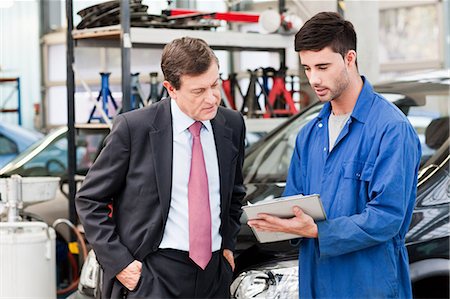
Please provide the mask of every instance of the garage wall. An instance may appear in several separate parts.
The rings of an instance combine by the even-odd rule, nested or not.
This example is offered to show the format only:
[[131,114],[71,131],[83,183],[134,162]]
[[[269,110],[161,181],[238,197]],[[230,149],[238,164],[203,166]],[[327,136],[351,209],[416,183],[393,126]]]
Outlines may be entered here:
[[[28,1],[13,1],[13,6],[0,8],[0,51],[0,65],[2,70],[0,76],[5,77],[15,77],[19,76],[21,80],[22,106],[22,115],[23,125],[29,128],[33,128],[33,103],[39,103],[41,99],[40,90],[39,23],[39,9],[37,0],[32,0]],[[3,106],[4,99],[11,93],[11,85],[2,84],[0,87],[0,107]],[[17,117],[15,113],[9,113],[7,114],[0,114],[0,122],[6,122],[17,123]],[[15,93],[6,106],[14,109],[17,105],[17,97]]]

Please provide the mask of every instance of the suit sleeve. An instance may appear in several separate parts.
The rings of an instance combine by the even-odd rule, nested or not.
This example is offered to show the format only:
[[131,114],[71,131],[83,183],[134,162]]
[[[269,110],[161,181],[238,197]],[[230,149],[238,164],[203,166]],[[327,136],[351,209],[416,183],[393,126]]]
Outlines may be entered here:
[[246,190],[243,181],[243,173],[242,173],[245,151],[245,140],[246,130],[244,121],[241,115],[240,117],[241,127],[238,148],[239,149],[237,159],[232,192],[229,215],[229,229],[228,234],[230,235],[223,240],[225,241],[224,246],[225,248],[234,251],[238,233],[239,233],[241,224],[240,219],[242,212],[241,205],[242,207],[242,201],[246,194]]
[[113,199],[116,199],[124,184],[129,165],[130,147],[130,137],[128,125],[126,119],[120,115],[116,117],[112,131],[108,136],[105,142],[105,146],[97,159],[90,169],[80,189],[77,193],[75,203],[80,220],[84,227],[85,231],[86,237],[96,253],[97,258],[102,266],[107,277],[112,278],[134,260],[134,258],[127,248],[122,243],[116,231],[116,225],[113,218],[109,217],[110,210],[108,205],[113,203]]

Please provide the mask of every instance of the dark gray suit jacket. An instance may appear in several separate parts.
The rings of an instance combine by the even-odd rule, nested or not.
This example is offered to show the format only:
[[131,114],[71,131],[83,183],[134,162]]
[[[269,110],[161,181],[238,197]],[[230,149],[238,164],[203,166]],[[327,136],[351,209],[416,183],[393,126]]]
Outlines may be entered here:
[[[87,175],[76,197],[76,207],[81,222],[85,229],[87,239],[95,250],[98,259],[104,270],[105,280],[111,279],[135,259],[142,261],[149,254],[157,250],[162,239],[170,205],[172,180],[173,141],[170,99],[167,98],[151,106],[116,116],[112,131],[105,141],[105,146]],[[240,228],[241,201],[245,195],[242,174],[242,167],[244,156],[245,125],[240,113],[219,106],[217,116],[211,121],[217,150],[220,180],[221,210],[221,223],[222,249],[234,249],[237,234]],[[107,204],[113,204],[112,218],[107,215],[111,212]]]

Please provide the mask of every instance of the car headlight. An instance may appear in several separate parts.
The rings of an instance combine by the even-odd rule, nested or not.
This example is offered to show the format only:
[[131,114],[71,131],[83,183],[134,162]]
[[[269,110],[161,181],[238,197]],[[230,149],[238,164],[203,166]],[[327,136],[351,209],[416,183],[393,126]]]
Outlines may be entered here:
[[285,261],[270,265],[248,270],[241,273],[233,282],[231,286],[231,292],[232,298],[240,299],[257,298],[298,298],[298,261]]

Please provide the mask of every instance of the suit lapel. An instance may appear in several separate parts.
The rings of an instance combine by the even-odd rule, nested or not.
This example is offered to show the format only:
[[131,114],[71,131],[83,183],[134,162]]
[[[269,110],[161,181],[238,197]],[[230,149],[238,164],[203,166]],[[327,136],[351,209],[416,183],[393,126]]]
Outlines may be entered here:
[[[155,169],[156,178],[160,203],[162,210],[163,224],[167,219],[170,206],[172,182],[173,142],[173,138],[172,119],[170,105],[170,98],[164,101],[159,104],[155,113],[154,120],[149,132],[151,148],[151,153]],[[230,164],[235,154],[237,154],[237,150],[232,141],[232,131],[227,124],[225,118],[219,109],[217,115],[211,122],[213,128],[218,160],[220,183],[220,187],[221,205],[222,209],[227,208],[227,195],[231,188],[229,179],[230,177]]]
[[234,146],[232,142],[232,130],[227,126],[225,117],[221,114],[220,108],[216,116],[211,122],[214,133],[214,137],[216,145],[218,160],[220,183],[220,188],[221,204],[222,210],[227,207],[227,193],[232,187],[229,182],[230,174],[230,163],[236,151],[233,151]]
[[151,147],[151,153],[154,165],[160,203],[162,210],[163,223],[166,222],[169,210],[170,204],[172,181],[173,142],[173,138],[172,121],[170,105],[170,99],[162,101],[158,106],[155,115],[152,128],[150,130],[149,135]]

